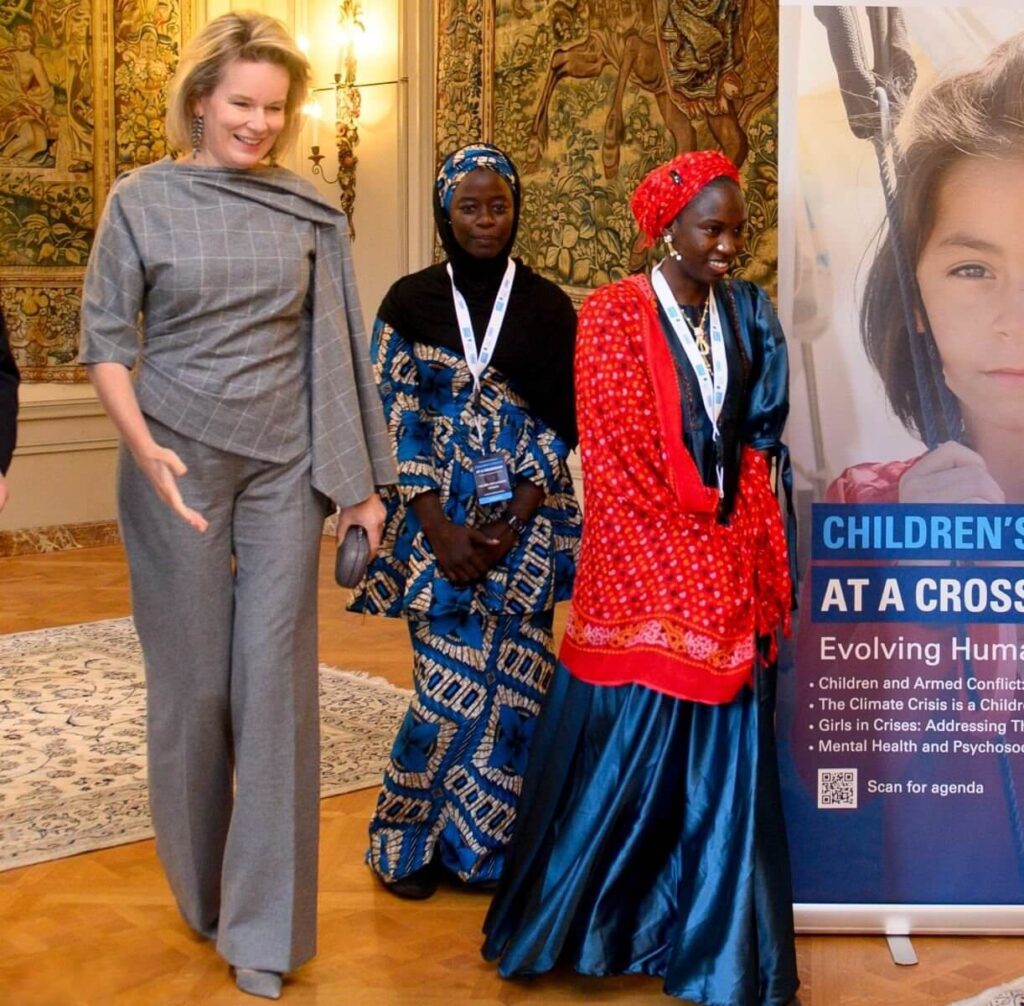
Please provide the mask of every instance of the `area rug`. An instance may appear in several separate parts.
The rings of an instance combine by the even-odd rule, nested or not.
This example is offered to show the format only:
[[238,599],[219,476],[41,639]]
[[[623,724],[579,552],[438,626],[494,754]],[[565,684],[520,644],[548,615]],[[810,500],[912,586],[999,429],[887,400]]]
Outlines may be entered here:
[[988,989],[976,996],[950,1004],[950,1006],[1024,1006],[1024,975],[1022,977],[1000,986]]
[[[0,636],[0,871],[151,837],[146,784],[145,725],[145,689],[140,648],[131,620],[127,618]],[[391,744],[411,694],[368,675],[321,665],[322,795],[329,796],[379,784]]]

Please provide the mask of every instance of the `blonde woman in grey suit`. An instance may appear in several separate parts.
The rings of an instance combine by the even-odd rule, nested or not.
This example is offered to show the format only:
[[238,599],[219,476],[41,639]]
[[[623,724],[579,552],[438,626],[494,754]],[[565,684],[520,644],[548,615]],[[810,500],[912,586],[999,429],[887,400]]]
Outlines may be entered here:
[[120,176],[106,204],[85,281],[81,359],[120,434],[119,517],[131,572],[133,611],[147,666],[150,798],[159,854],[185,921],[215,942],[244,992],[278,998],[283,976],[315,953],[319,751],[317,690],[316,583],[320,533],[331,502],[339,507],[339,536],[354,522],[364,526],[375,549],[385,513],[375,487],[394,481],[392,454],[368,358],[349,252],[347,220],[298,177],[272,162],[297,133],[310,67],[280,22],[257,13],[230,13],[209,23],[185,49],[169,95],[168,140],[181,154]]

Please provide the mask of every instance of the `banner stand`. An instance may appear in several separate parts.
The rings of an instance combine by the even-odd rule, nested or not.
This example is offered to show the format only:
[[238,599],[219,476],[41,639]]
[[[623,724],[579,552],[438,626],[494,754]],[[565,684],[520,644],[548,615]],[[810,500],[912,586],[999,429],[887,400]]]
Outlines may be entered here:
[[[932,437],[897,418],[891,403],[890,376],[875,371],[861,341],[863,295],[887,210],[871,143],[852,137],[820,15],[810,0],[781,0],[779,116],[779,309],[793,364],[789,429],[801,523],[801,600],[795,641],[781,653],[777,713],[780,771],[793,864],[795,929],[802,934],[885,935],[894,965],[916,965],[913,935],[1024,936],[1024,502],[1006,490],[1007,503],[909,503],[897,488],[902,475],[932,448],[978,445],[970,430]],[[900,4],[894,18],[872,14],[878,24],[897,25],[895,55],[909,59],[915,99],[939,80],[974,69],[1005,39],[1024,31],[1024,9],[991,0],[922,0]],[[939,386],[931,413],[936,421],[972,404]],[[954,318],[923,298],[941,355],[940,331]],[[971,231],[970,262],[997,240]],[[957,279],[992,278],[975,264],[970,271],[957,259]],[[867,24],[867,7],[850,7],[852,21]],[[906,259],[901,270],[913,279],[918,264]],[[940,386],[949,360],[943,355],[936,370]],[[1020,241],[1006,241],[1007,255],[1016,254]],[[935,535],[947,521],[953,537]]]

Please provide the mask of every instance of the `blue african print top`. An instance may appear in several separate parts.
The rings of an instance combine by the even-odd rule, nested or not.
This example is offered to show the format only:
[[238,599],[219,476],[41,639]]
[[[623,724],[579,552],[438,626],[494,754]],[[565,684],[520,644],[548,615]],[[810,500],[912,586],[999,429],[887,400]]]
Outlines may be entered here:
[[[398,464],[398,486],[384,491],[387,515],[382,544],[350,610],[394,616],[412,612],[436,620],[438,632],[475,636],[479,615],[522,614],[544,610],[570,597],[579,547],[581,516],[567,464],[568,444],[530,410],[528,404],[492,365],[482,374],[479,399],[473,405],[473,379],[462,355],[449,348],[410,342],[378,318],[372,335],[371,356]],[[455,586],[441,572],[416,515],[406,504],[422,492],[437,491],[445,516],[455,523],[481,526],[496,518],[504,505],[481,507],[476,500],[472,464],[475,457],[493,453],[503,454],[514,482],[525,478],[543,489],[547,496],[515,546],[483,580],[467,586]]]

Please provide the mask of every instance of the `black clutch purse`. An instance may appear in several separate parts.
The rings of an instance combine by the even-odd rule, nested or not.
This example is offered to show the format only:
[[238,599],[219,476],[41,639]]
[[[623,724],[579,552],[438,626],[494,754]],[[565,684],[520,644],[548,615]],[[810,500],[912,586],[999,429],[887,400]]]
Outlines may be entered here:
[[366,529],[359,525],[350,525],[343,540],[338,545],[335,567],[335,580],[340,587],[354,588],[362,579],[365,574],[369,559],[369,541]]

